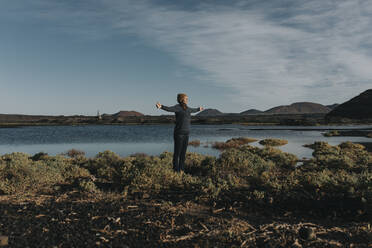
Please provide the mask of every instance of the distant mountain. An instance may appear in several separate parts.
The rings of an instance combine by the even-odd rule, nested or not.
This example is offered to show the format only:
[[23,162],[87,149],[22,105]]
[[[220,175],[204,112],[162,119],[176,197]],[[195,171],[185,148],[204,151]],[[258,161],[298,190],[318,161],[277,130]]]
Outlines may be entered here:
[[330,105],[324,105],[327,107],[331,109],[332,110],[341,104],[336,104],[338,103]]
[[290,105],[284,105],[272,108],[264,112],[266,114],[295,114],[314,113],[327,113],[331,111],[331,109],[323,105],[317,103],[307,102],[298,102]]
[[343,117],[353,119],[372,119],[372,89],[370,89],[365,91],[359,95],[355,97],[350,100],[343,103],[338,106],[329,113],[328,112],[327,117]]
[[111,116],[116,118],[120,117],[136,116],[144,116],[144,114],[134,111],[120,111],[116,113]]
[[264,112],[256,109],[250,109],[245,111],[244,111],[239,114],[242,115],[254,115],[263,113]]
[[198,116],[214,116],[223,115],[223,113],[216,109],[206,109],[201,112],[195,115]]

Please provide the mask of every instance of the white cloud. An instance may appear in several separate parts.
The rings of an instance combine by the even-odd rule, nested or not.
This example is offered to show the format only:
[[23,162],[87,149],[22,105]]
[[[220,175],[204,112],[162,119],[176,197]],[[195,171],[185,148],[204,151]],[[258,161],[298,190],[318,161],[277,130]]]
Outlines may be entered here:
[[160,6],[147,1],[132,1],[102,0],[97,2],[101,8],[88,8],[86,4],[80,8],[67,8],[68,4],[49,4],[39,16],[59,23],[64,30],[85,35],[95,38],[109,35],[113,33],[134,34],[146,42],[174,55],[179,61],[201,71],[203,80],[234,89],[235,93],[229,96],[231,100],[245,105],[264,109],[275,105],[307,100],[324,103],[338,102],[359,93],[372,86],[372,36],[371,32],[372,16],[372,1],[328,1],[324,0],[304,1],[302,5],[297,5],[280,18],[271,18],[267,8],[261,7],[245,9],[234,7],[204,5],[192,11],[166,6]]

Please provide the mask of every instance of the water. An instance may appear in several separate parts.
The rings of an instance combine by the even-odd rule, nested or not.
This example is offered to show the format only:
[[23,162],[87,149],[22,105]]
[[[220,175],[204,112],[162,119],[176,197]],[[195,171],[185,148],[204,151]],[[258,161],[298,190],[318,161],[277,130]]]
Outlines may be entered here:
[[[131,154],[139,152],[151,155],[158,155],[165,151],[173,152],[173,130],[174,124],[167,125],[137,125],[115,126],[104,125],[98,126],[43,126],[12,128],[0,128],[0,154],[15,152],[24,152],[32,155],[41,151],[53,155],[59,154],[67,151],[73,148],[84,151],[88,157],[92,157],[101,152],[106,150],[110,150],[122,156],[127,156]],[[223,125],[192,125],[189,140],[197,139],[203,142],[225,141],[233,137],[240,137],[244,136],[258,139],[271,138],[279,138],[288,140],[288,144],[279,148],[283,151],[295,154],[300,158],[307,157],[311,157],[312,150],[302,145],[312,143],[315,141],[326,141],[332,145],[336,145],[344,141],[361,142],[372,142],[372,139],[361,137],[323,137],[321,133],[329,129],[342,129],[365,128],[372,130],[372,126],[323,126],[311,127],[265,126]],[[219,156],[219,151],[210,147],[206,148],[203,144],[199,147],[188,146],[188,152],[196,152],[215,156]],[[260,146],[257,142],[251,144]],[[315,128],[319,130],[311,130]]]

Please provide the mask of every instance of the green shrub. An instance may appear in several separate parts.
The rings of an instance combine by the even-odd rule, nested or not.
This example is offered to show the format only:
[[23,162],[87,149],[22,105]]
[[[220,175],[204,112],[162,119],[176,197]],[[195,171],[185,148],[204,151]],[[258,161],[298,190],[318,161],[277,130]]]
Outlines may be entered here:
[[92,174],[98,178],[104,179],[104,180],[116,182],[120,182],[120,171],[123,164],[123,161],[121,157],[112,151],[107,150],[105,151],[100,153],[96,155],[96,157],[92,159],[89,159],[86,165],[85,164],[86,167],[90,172]]
[[289,153],[283,152],[280,150],[269,146],[265,146],[264,148],[255,147],[251,146],[250,147],[246,147],[242,149],[247,149],[253,153],[256,154],[267,161],[271,161],[272,162],[278,167],[285,169],[294,169],[298,161],[298,157],[294,155]]
[[[344,142],[337,146],[332,146],[325,142],[314,142],[316,143],[305,146],[314,149],[313,155],[315,159],[311,161],[311,167],[315,168],[319,168],[342,169],[364,169],[368,168],[368,165],[372,162],[372,158],[371,154],[366,151],[363,146],[359,144],[355,144],[351,142]],[[310,164],[307,162],[307,166]]]
[[18,193],[26,191],[38,191],[44,188],[47,188],[54,184],[69,181],[77,177],[90,175],[88,171],[73,164],[67,159],[61,156],[49,157],[43,157],[43,160],[34,161],[28,154],[20,153],[14,153],[10,154],[7,154],[0,157],[0,190],[5,193],[9,194],[14,193]]
[[213,156],[209,156],[203,155],[196,153],[189,153],[189,151],[186,155],[185,164],[185,172],[189,173],[193,175],[203,176],[207,175],[209,170],[213,167],[217,159]]
[[217,176],[224,178],[229,174],[240,177],[255,176],[260,174],[264,171],[274,167],[274,165],[271,161],[267,161],[255,154],[251,152],[249,148],[245,148],[239,149],[233,148],[225,151],[221,154],[216,163],[216,166],[212,167],[211,171],[212,175]]
[[129,187],[129,191],[141,191],[158,192],[164,190],[173,190],[177,189],[190,190],[195,187],[196,187],[199,182],[198,178],[184,173],[178,173],[173,171],[172,165],[166,157],[148,157],[146,158],[135,158],[130,160],[126,159],[122,165],[120,173],[121,177],[121,185]]

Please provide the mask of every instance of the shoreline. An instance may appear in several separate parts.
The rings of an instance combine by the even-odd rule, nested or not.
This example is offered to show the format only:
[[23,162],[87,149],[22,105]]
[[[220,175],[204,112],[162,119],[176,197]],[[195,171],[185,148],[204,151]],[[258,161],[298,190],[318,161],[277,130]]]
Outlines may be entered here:
[[[101,120],[94,116],[46,116],[8,115],[0,114],[0,127],[3,128],[10,127],[33,126],[57,126],[92,125],[152,125],[173,124],[175,120],[175,115],[150,116],[146,115],[142,116],[129,116],[123,117],[119,116],[104,116]],[[265,126],[269,125],[276,126],[311,126],[315,127],[320,125],[329,126],[331,127],[337,125],[372,125],[372,120],[368,119],[359,120],[345,119],[338,119],[326,120],[325,114],[275,114],[271,115],[230,115],[208,116],[197,116],[193,115],[191,118],[191,124],[197,124],[201,125],[206,124],[212,124],[216,125],[223,124],[237,124],[247,126]]]
[[[253,128],[257,126],[273,126],[304,127],[311,127],[306,125],[289,125],[274,123],[220,123],[198,123],[192,122],[191,125],[238,125],[252,127],[245,130],[254,130],[258,131],[263,130],[276,130],[307,131],[330,130],[339,130],[343,131],[356,130],[372,130],[372,123],[337,123],[317,125],[313,128],[284,128]],[[167,125],[174,124],[173,122],[143,123],[137,122],[139,123],[4,123],[0,123],[0,128],[18,128],[22,127],[43,126],[49,127],[58,126],[115,126],[152,125]],[[367,125],[371,125],[371,128],[353,128],[347,129],[337,128],[337,126],[352,126],[357,127]],[[316,128],[316,126],[323,126],[320,128]],[[328,128],[322,128],[324,127],[330,127]]]

